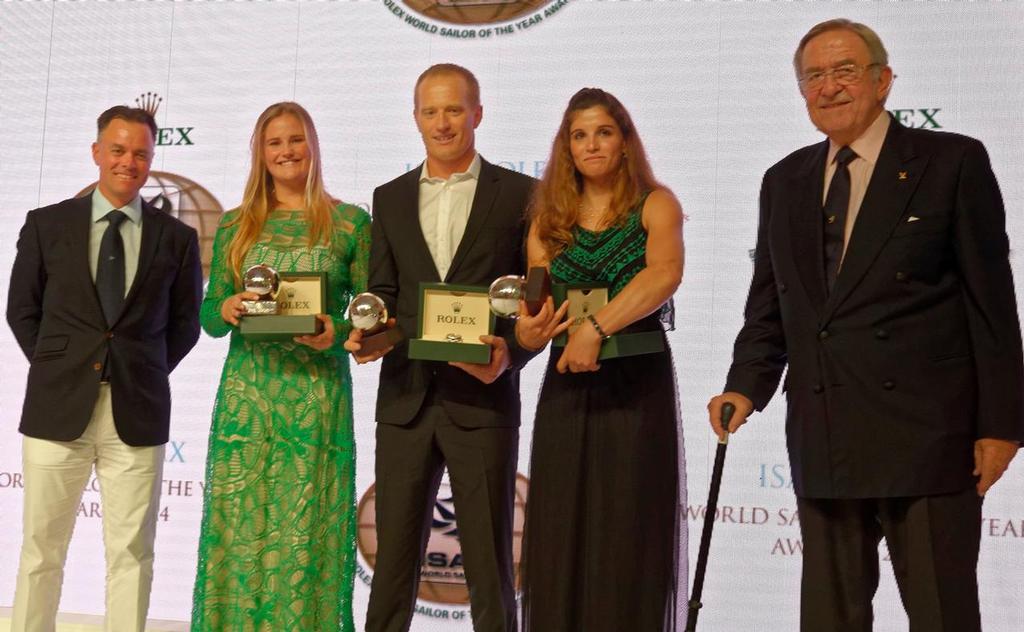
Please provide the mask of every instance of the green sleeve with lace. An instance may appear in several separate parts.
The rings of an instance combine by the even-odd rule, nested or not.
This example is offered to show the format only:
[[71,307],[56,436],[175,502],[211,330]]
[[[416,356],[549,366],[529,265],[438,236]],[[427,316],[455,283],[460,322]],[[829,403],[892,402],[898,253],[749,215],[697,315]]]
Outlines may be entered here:
[[348,292],[340,298],[337,305],[332,306],[331,313],[336,333],[335,339],[337,348],[341,349],[351,330],[351,324],[347,318],[347,307],[355,295],[366,291],[368,276],[370,237],[370,215],[358,206],[343,205],[338,208],[342,220],[335,236],[335,244],[345,244],[348,251],[348,271],[349,277]]
[[212,337],[223,337],[237,328],[225,322],[221,316],[221,306],[224,300],[238,292],[234,274],[227,264],[228,248],[237,229],[236,225],[229,225],[237,215],[237,211],[232,211],[223,215],[215,235],[210,273],[205,295],[200,310],[200,320],[203,330]]

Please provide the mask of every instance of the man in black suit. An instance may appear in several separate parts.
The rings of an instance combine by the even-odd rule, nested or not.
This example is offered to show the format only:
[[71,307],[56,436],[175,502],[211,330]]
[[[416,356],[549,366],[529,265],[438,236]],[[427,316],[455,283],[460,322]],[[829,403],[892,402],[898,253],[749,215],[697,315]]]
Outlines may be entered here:
[[859,632],[872,629],[872,599],[879,579],[878,544],[885,537],[912,632],[974,632],[980,630],[976,570],[979,551],[982,497],[1008,467],[1024,434],[1022,350],[1002,200],[983,145],[961,135],[903,128],[883,110],[893,77],[883,44],[869,27],[846,20],[832,20],[815,26],[801,41],[793,60],[810,119],[829,139],[797,151],[769,169],[763,180],[754,274],[725,392],[709,402],[711,425],[721,437],[721,404],[731,402],[738,410],[727,430],[734,433],[753,410],[766,407],[787,365],[787,440],[803,539],[801,629],[807,632]]
[[[370,632],[397,632],[408,630],[416,597],[421,559],[429,533],[435,498],[444,468],[449,470],[475,631],[507,632],[515,628],[515,595],[511,539],[520,414],[518,370],[531,355],[517,346],[512,329],[502,322],[498,335],[483,338],[492,348],[490,365],[409,360],[404,343],[389,353],[355,358],[362,363],[384,355],[377,398],[376,511],[378,546],[366,626]],[[534,180],[485,162],[475,151],[474,131],[482,119],[478,81],[467,69],[451,64],[438,64],[425,71],[415,84],[414,115],[428,155],[422,166],[377,188],[374,195],[369,291],[381,297],[403,332],[415,336],[419,309],[419,283],[428,281],[487,286],[498,276],[524,273],[524,214]],[[345,348],[359,350],[359,332],[353,332]]]
[[94,465],[100,486],[107,565],[106,582],[107,630],[143,631],[148,606],[153,569],[153,549],[165,444],[168,439],[170,400],[168,375],[198,340],[202,280],[196,231],[145,203],[138,194],[148,178],[157,128],[152,116],[143,110],[116,105],[99,116],[97,141],[92,145],[93,160],[99,169],[99,182],[92,194],[29,212],[19,237],[8,297],[7,320],[30,365],[22,417],[24,482],[24,529],[11,631],[52,630],[55,624],[66,554],[80,500]]

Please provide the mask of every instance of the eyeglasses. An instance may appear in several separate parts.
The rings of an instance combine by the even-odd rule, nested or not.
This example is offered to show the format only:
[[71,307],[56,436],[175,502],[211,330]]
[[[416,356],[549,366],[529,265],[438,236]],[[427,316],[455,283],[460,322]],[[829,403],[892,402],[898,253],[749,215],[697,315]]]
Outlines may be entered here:
[[827,70],[816,71],[805,74],[798,81],[801,88],[805,91],[817,90],[823,86],[826,78],[831,76],[834,82],[842,86],[848,86],[857,83],[861,78],[864,72],[872,67],[881,66],[878,62],[866,65],[848,64],[837,66]]

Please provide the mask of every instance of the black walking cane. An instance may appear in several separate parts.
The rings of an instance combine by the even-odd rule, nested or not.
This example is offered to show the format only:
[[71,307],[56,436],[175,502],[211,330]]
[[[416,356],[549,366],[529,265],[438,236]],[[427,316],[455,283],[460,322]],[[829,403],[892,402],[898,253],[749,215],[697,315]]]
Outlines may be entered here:
[[726,431],[723,437],[718,442],[712,474],[707,504],[694,579],[693,589],[689,603],[688,617],[685,632],[695,632],[699,611],[702,606],[701,598],[709,551],[710,543],[715,517],[729,436],[728,425],[735,411],[735,406],[730,403],[723,403],[721,410],[721,418],[722,426]]

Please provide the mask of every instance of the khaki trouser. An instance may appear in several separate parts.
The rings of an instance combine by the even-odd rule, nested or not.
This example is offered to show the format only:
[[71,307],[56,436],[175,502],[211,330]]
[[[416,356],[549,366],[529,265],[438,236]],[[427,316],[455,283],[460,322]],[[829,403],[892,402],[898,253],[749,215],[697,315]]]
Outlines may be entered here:
[[101,385],[90,423],[81,437],[71,442],[53,441],[24,437],[23,445],[24,497],[23,536],[11,628],[11,632],[53,632],[60,598],[65,559],[80,502],[94,466],[100,487],[106,566],[106,630],[112,632],[144,631],[153,573],[153,548],[165,446],[133,447],[121,442],[114,425],[109,385]]

